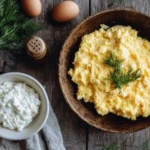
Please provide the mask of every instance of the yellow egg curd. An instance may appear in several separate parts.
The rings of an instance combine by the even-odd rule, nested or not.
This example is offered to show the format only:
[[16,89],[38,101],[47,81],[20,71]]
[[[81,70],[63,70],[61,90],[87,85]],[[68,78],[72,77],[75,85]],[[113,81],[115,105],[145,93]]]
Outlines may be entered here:
[[[73,64],[75,66],[69,70],[69,74],[71,77],[73,82],[77,84],[78,88],[77,93],[77,99],[82,101],[94,103],[95,108],[97,112],[101,115],[105,115],[109,113],[112,113],[132,120],[136,120],[138,116],[146,117],[150,115],[150,42],[138,36],[138,32],[129,26],[125,26],[117,25],[113,27],[109,28],[105,25],[101,25],[100,29],[93,32],[82,37],[82,39],[79,50],[76,52]],[[120,89],[116,88],[113,82],[108,79],[111,71],[112,73],[112,68],[104,63],[105,58],[109,56],[111,52],[115,53],[119,59],[124,60],[122,64],[122,69],[126,71],[129,66],[134,70],[140,68],[141,72],[141,77],[136,80],[125,85]]]

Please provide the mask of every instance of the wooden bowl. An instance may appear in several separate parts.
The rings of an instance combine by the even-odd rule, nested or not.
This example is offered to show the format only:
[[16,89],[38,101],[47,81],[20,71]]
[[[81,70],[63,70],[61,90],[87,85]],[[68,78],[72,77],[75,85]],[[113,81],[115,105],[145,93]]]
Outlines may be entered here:
[[72,64],[74,57],[75,52],[79,49],[79,45],[81,41],[82,36],[91,32],[99,28],[100,28],[100,24],[105,24],[111,26],[118,25],[129,25],[135,29],[139,31],[139,35],[150,40],[150,18],[147,16],[138,12],[132,11],[134,10],[124,9],[111,9],[113,10],[109,10],[103,11],[95,15],[88,18],[79,24],[71,33],[64,44],[62,50],[60,54],[59,65],[59,80],[62,91],[67,103],[68,103],[72,110],[83,120],[89,124],[99,129],[106,131],[124,133],[137,131],[145,128],[149,126],[150,126],[150,117],[145,118],[139,117],[136,121],[132,121],[116,115],[110,114],[103,116],[100,115],[96,113],[96,111],[92,105],[93,104],[88,104],[83,102],[76,99],[77,86],[72,82],[70,76],[68,75],[68,71],[70,67],[73,67]]

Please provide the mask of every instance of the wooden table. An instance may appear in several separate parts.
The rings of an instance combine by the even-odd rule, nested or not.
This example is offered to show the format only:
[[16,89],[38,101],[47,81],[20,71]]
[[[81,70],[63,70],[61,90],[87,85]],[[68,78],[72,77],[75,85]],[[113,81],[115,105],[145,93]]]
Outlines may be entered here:
[[[8,64],[5,70],[6,72],[15,71],[23,72],[33,76],[41,82],[45,86],[50,100],[55,113],[58,119],[62,132],[65,146],[67,150],[102,150],[102,145],[108,145],[113,143],[117,143],[122,145],[120,149],[123,150],[141,150],[140,146],[146,141],[150,139],[150,128],[134,133],[126,134],[117,134],[104,132],[96,129],[90,126],[84,122],[74,114],[68,106],[65,101],[61,92],[58,80],[58,60],[62,45],[70,32],[77,24],[89,16],[98,12],[105,9],[109,9],[112,7],[126,7],[131,8],[146,14],[150,16],[150,0],[115,0],[114,4],[112,0],[74,0],[79,5],[80,9],[80,13],[78,17],[72,21],[66,24],[53,24],[50,20],[48,16],[53,7],[57,4],[63,0],[41,0],[43,5],[43,10],[41,16],[40,16],[34,20],[42,23],[42,30],[36,34],[40,36],[44,39],[47,44],[49,53],[49,57],[47,63],[41,67],[36,67],[23,61],[16,61],[14,62],[5,55],[2,56],[6,59]],[[0,150],[8,150],[9,144],[13,148],[9,150],[17,150],[24,149],[19,142],[13,142],[5,140],[1,140],[0,143],[3,143],[3,146],[0,145]],[[42,138],[42,132],[40,132],[41,136],[41,142],[43,146],[43,150],[47,149]]]

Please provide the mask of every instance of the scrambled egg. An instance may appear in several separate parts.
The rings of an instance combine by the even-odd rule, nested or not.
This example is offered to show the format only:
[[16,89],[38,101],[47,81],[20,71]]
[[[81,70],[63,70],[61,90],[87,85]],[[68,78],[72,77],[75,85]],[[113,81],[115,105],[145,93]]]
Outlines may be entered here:
[[[90,102],[95,104],[95,108],[100,115],[105,115],[111,112],[115,114],[135,121],[137,117],[140,116],[146,117],[150,115],[150,42],[136,35],[138,32],[129,26],[119,26],[119,25],[109,28],[105,25],[101,25],[101,28],[87,35],[83,36],[80,46],[79,50],[76,52],[73,64],[75,66],[69,70],[69,74],[72,78],[72,81],[76,83],[78,87],[77,96],[77,100],[83,100],[86,102]],[[112,70],[112,68],[104,64],[104,59],[113,51],[120,59],[124,59],[122,66],[125,71],[130,65],[134,70],[141,68],[142,76],[133,82],[130,82],[122,87],[121,92],[119,89],[115,88],[113,83],[109,80],[106,79]]]

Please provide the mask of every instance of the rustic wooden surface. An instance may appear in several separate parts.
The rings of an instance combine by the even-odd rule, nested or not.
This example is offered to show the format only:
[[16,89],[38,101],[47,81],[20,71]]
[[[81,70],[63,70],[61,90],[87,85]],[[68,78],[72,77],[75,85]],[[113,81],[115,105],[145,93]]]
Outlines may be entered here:
[[[52,8],[62,0],[41,0],[43,5],[43,10],[41,16],[40,16],[34,20],[40,22],[42,26],[42,30],[36,34],[40,36],[46,41],[48,48],[49,52],[49,56],[47,62],[42,66],[33,66],[30,62],[30,64],[25,61],[13,61],[12,59],[8,58],[6,54],[2,54],[3,57],[8,63],[5,69],[6,72],[17,71],[26,73],[33,76],[37,79],[45,86],[54,110],[58,119],[62,132],[65,146],[67,150],[103,150],[102,145],[107,145],[115,143],[121,144],[120,150],[141,150],[140,146],[146,141],[150,139],[150,128],[134,133],[126,134],[119,134],[109,133],[101,131],[89,126],[77,117],[71,110],[65,102],[60,89],[58,81],[58,62],[59,54],[62,45],[65,40],[73,27],[74,27],[88,16],[96,13],[102,10],[111,8],[116,7],[127,7],[144,13],[150,16],[150,0],[88,0],[74,0],[79,5],[80,9],[80,14],[77,18],[70,22],[66,24],[56,24],[52,22],[50,16]],[[0,141],[0,150],[20,150],[24,149],[22,146],[22,142],[14,142],[2,139]],[[41,141],[43,150],[47,149],[41,131]],[[149,147],[150,150],[150,144]]]

